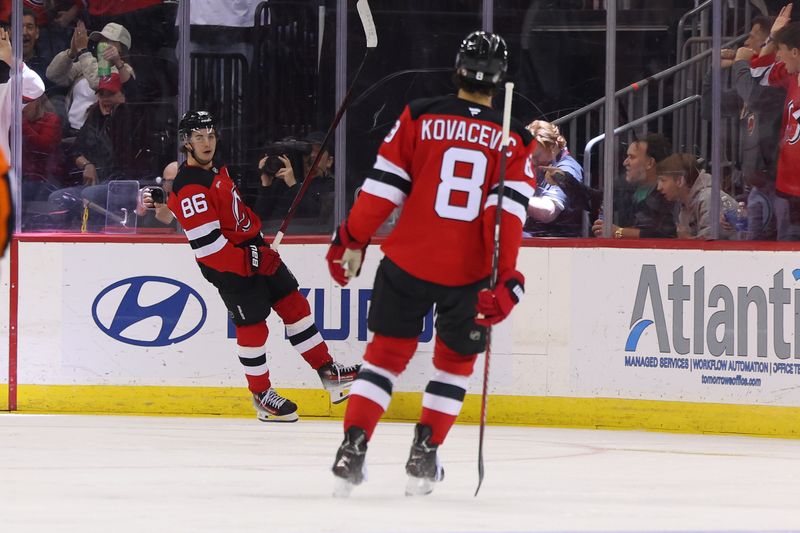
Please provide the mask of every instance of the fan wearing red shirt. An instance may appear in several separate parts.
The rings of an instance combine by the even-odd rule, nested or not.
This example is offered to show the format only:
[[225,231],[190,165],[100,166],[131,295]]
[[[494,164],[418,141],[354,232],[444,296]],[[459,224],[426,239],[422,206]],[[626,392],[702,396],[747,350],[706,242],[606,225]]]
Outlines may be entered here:
[[311,367],[316,370],[333,403],[339,403],[347,398],[348,390],[358,371],[360,365],[346,366],[334,362],[312,318],[309,303],[298,290],[298,282],[278,255],[263,239],[260,220],[244,203],[225,166],[214,160],[217,142],[216,126],[211,115],[204,111],[190,111],[183,116],[179,125],[179,139],[188,159],[179,169],[167,202],[168,207],[181,224],[204,277],[217,288],[236,328],[237,354],[247,379],[259,421],[292,422],[298,420],[297,405],[279,394],[272,388],[266,356],[267,326],[265,321],[272,308],[282,318],[290,342]]
[[775,204],[778,235],[778,240],[800,240],[800,22],[790,22],[792,3],[781,9],[772,28],[769,41],[762,51],[760,57],[751,60],[751,66],[769,66],[766,78],[769,85],[782,88],[786,90],[779,148],[776,188],[779,197]]
[[376,274],[367,324],[374,335],[366,350],[363,366],[352,388],[344,422],[345,438],[337,453],[333,468],[338,496],[347,496],[354,485],[362,483],[367,445],[378,422],[391,400],[393,386],[415,352],[425,315],[436,305],[436,335],[433,360],[435,371],[424,392],[422,414],[416,428],[406,468],[408,476],[407,495],[428,494],[444,475],[436,454],[460,411],[477,354],[486,348],[486,327],[506,318],[523,293],[524,277],[515,267],[528,203],[536,187],[530,156],[536,143],[521,123],[512,122],[501,216],[500,254],[497,287],[493,292],[488,290],[498,198],[498,178],[501,155],[502,113],[491,108],[492,98],[507,69],[507,46],[499,35],[475,31],[465,38],[456,59],[457,95],[411,101],[382,143],[374,166],[346,220],[339,226],[327,256],[331,276],[342,285],[358,274],[366,247],[377,229],[397,206],[403,209],[396,226],[381,248],[385,255]]

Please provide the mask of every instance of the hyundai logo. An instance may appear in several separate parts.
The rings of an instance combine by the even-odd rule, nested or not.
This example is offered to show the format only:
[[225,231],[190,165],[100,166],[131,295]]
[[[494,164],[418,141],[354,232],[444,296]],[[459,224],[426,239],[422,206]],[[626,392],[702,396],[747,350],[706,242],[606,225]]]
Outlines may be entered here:
[[108,286],[97,295],[92,306],[92,316],[98,327],[109,336],[121,342],[138,346],[157,347],[182,342],[197,333],[205,322],[207,313],[205,303],[197,291],[183,283],[169,278],[153,276],[143,276],[125,279]]

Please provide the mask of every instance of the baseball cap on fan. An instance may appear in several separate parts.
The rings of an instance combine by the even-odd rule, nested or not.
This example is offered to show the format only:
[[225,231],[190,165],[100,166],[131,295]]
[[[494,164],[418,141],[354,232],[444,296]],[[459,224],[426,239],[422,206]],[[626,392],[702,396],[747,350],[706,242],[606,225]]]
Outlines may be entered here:
[[132,43],[130,34],[126,28],[119,24],[111,22],[105,25],[101,32],[94,31],[89,35],[89,39],[96,41],[99,41],[103,37],[111,41],[121,42],[128,49],[130,49]]
[[44,84],[40,76],[26,65],[23,64],[23,68],[22,75],[23,79],[22,84],[22,97],[23,105],[37,99],[43,95],[45,90]]
[[106,91],[116,93],[122,91],[122,86],[121,79],[118,73],[113,72],[108,76],[100,77],[98,82],[98,86],[95,92]]

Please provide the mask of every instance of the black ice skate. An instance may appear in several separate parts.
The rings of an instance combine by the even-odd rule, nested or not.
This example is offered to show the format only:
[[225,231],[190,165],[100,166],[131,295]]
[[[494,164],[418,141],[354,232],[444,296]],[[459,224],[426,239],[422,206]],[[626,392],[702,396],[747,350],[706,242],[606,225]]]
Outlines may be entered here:
[[253,394],[253,402],[257,412],[258,419],[263,422],[294,422],[298,420],[297,405],[293,402],[279,395],[274,389],[271,388],[266,391],[258,394]]
[[366,477],[365,455],[367,450],[367,437],[364,430],[352,425],[347,431],[344,439],[337,452],[335,461],[332,470],[335,476],[334,497],[348,497],[354,486],[361,484]]
[[332,404],[337,404],[342,402],[348,398],[350,392],[350,388],[360,369],[361,365],[359,364],[348,366],[343,365],[337,362],[331,362],[319,368],[317,371],[324,387],[330,393]]
[[434,483],[444,480],[444,471],[438,460],[437,453],[438,445],[430,444],[432,433],[431,426],[418,424],[415,427],[415,436],[411,448],[409,458],[406,465],[406,472],[409,477],[406,489],[406,496],[428,495],[433,491]]

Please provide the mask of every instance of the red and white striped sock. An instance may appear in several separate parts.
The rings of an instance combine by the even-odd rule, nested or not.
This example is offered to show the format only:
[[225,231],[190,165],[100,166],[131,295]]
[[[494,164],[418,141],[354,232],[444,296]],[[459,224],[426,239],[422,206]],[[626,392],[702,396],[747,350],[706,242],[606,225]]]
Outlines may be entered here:
[[368,362],[364,362],[355,381],[351,387],[344,422],[345,433],[352,426],[357,426],[365,431],[369,441],[379,420],[390,404],[394,384],[397,378],[392,372]]
[[420,424],[429,425],[432,429],[432,436],[430,440],[431,444],[439,444],[443,443],[450,429],[460,413],[468,385],[469,377],[450,373],[441,370],[437,370],[432,380],[428,383],[423,396],[423,408],[420,420]]
[[322,366],[333,361],[327,345],[318,330],[313,319],[309,303],[299,291],[294,291],[273,305],[273,308],[283,321],[285,325],[287,335],[291,344],[311,367],[316,370]]

